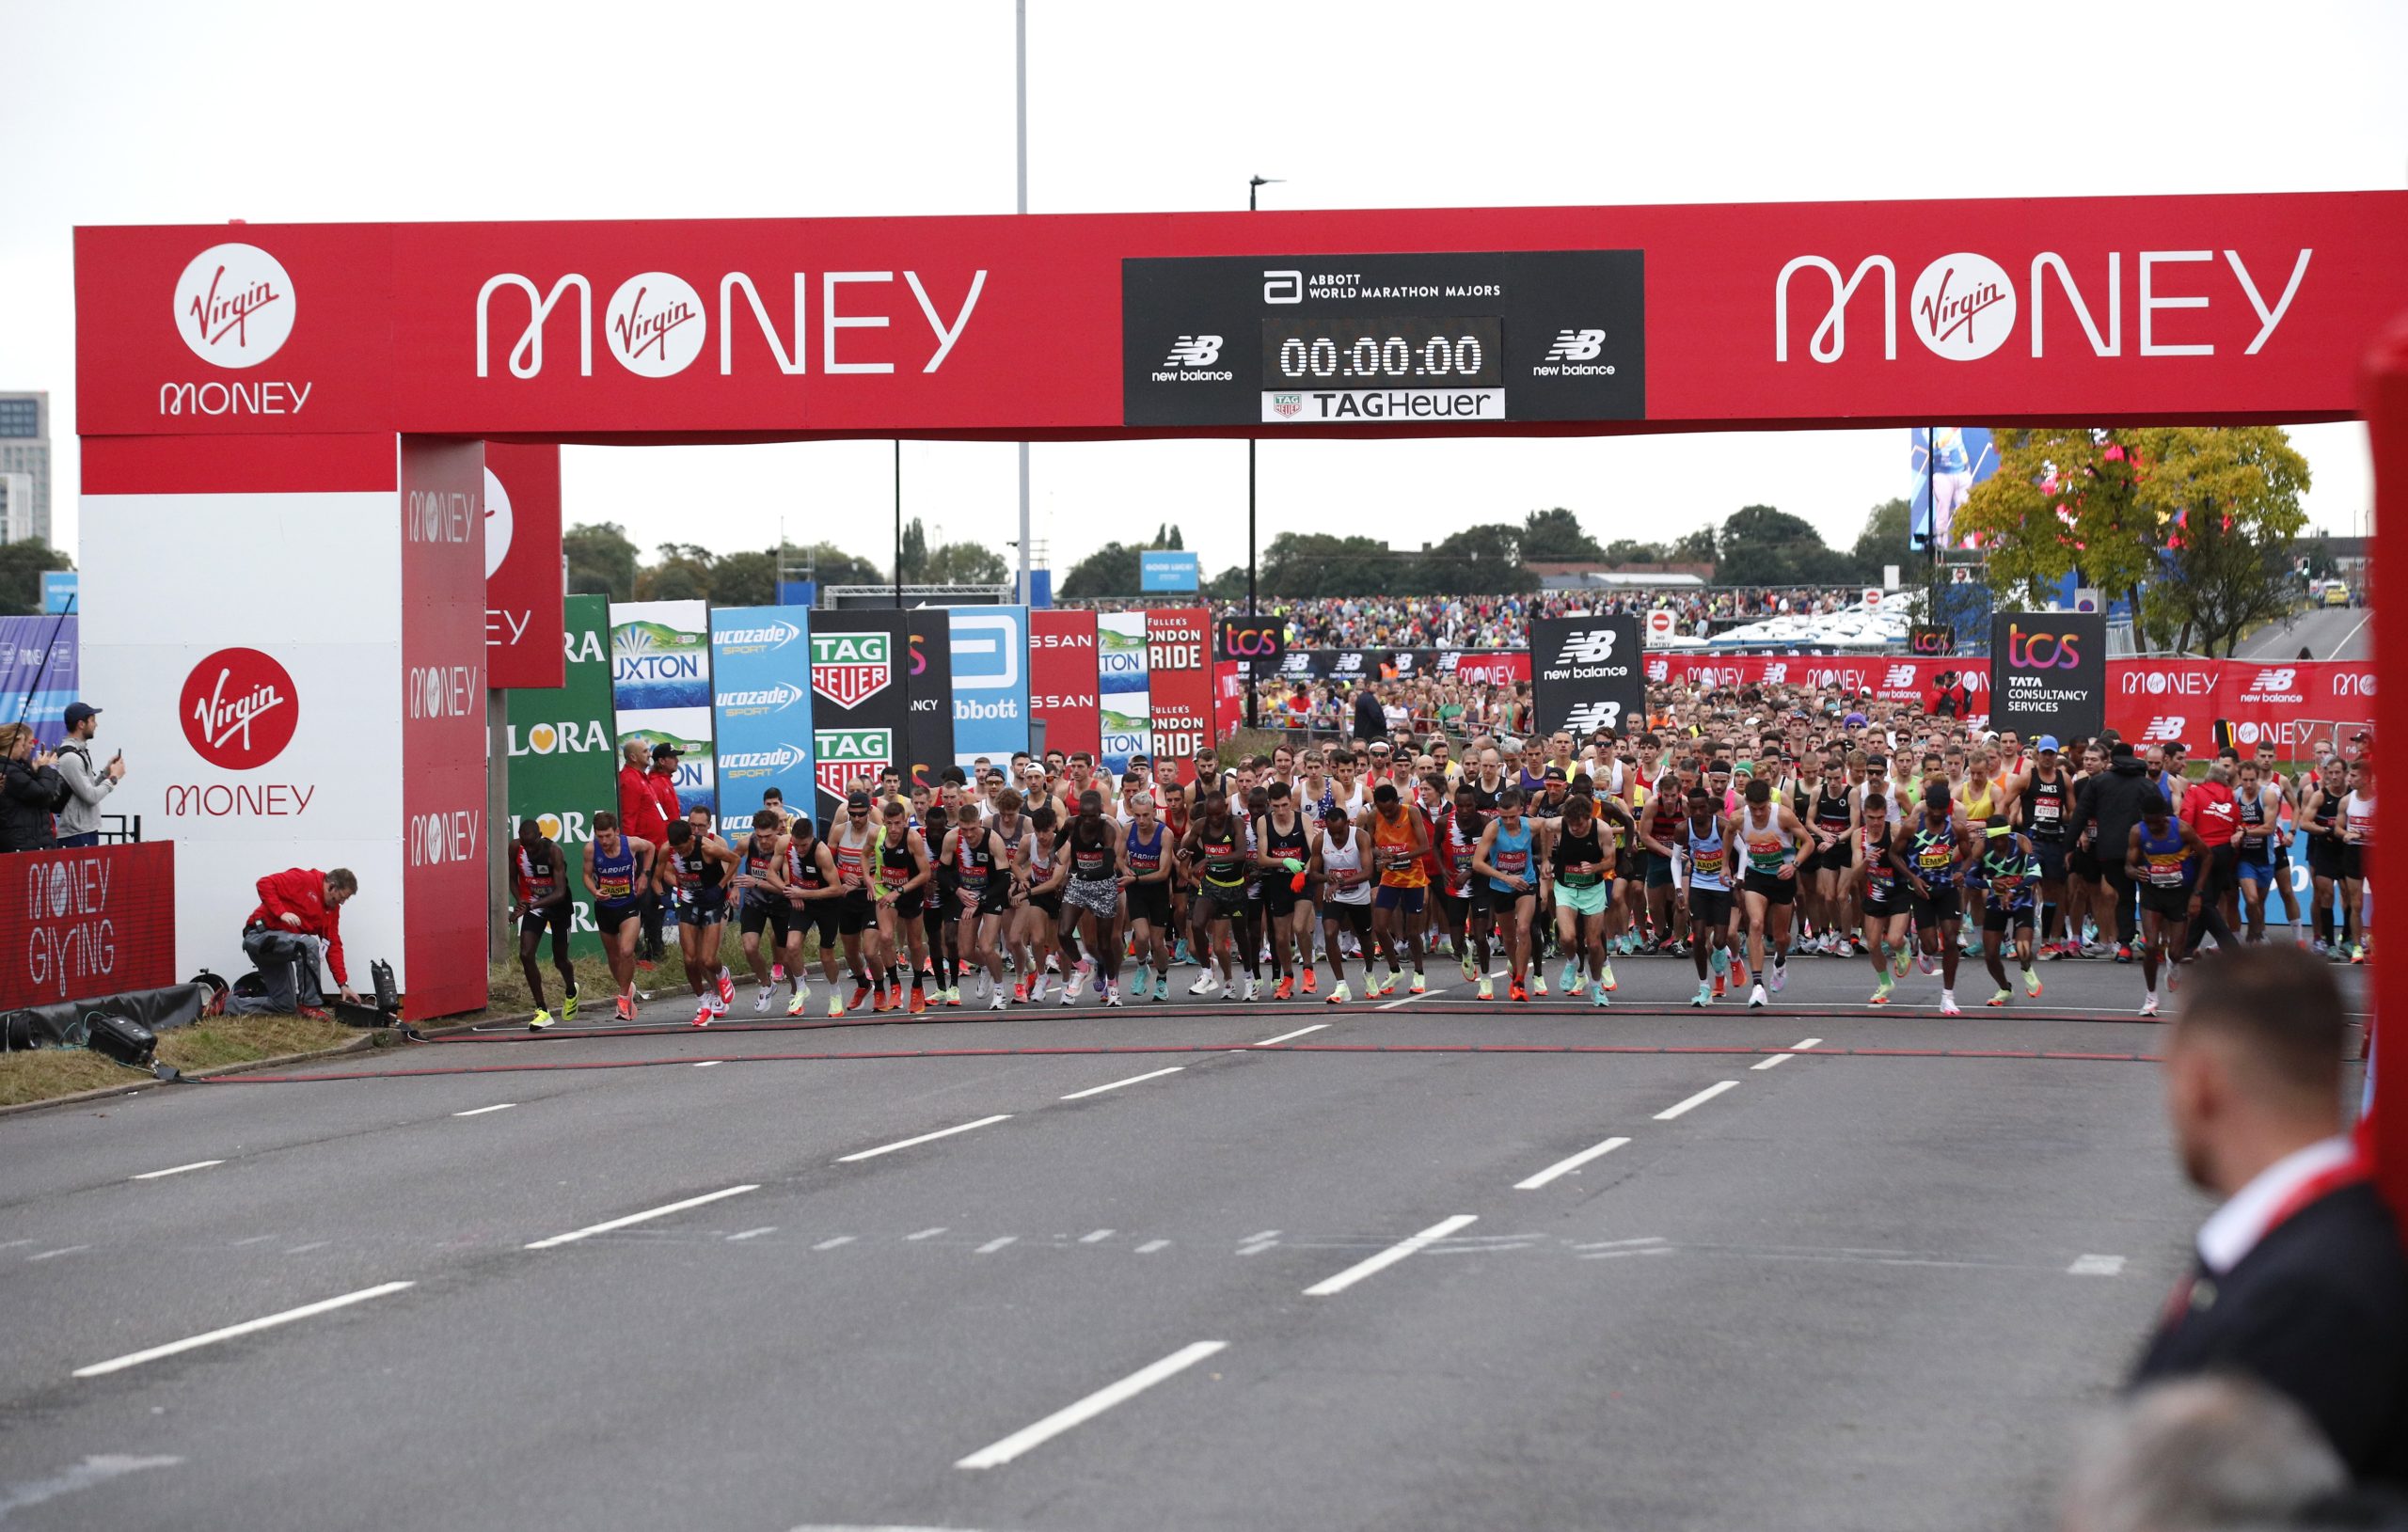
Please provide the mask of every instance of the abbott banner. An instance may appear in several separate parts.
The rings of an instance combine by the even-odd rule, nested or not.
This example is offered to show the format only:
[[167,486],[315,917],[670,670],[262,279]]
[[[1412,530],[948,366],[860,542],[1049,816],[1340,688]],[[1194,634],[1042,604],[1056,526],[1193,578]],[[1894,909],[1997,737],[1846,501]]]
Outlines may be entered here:
[[1030,704],[1030,612],[1024,606],[950,608],[950,624],[955,762],[966,770],[981,754],[997,766],[1006,766],[1011,753],[1028,749]]
[[748,833],[766,790],[776,787],[791,812],[817,815],[814,786],[814,707],[809,681],[810,611],[800,607],[715,608],[710,614],[718,809],[721,834],[731,839]]
[[[547,837],[558,843],[574,868],[591,836],[592,814],[615,808],[617,758],[607,596],[573,595],[563,600],[562,684],[557,687],[505,690],[509,824],[495,827],[494,841],[504,844],[515,837],[519,819],[533,818]],[[590,898],[572,871],[572,952],[598,956],[601,951]]]
[[708,608],[705,601],[613,604],[610,608],[612,674],[619,745],[641,740],[648,747],[667,743],[680,750],[676,784],[680,803],[689,812],[697,806],[716,810]]
[[1538,620],[1532,626],[1531,656],[1538,734],[1566,732],[1582,740],[1600,728],[1618,733],[1643,721],[1646,703],[1640,618],[1597,616]]
[[1999,612],[1992,621],[1990,726],[2002,732],[2014,730],[2026,739],[2044,734],[2065,738],[2095,736],[2106,726],[2106,616],[2102,613],[2042,612]]

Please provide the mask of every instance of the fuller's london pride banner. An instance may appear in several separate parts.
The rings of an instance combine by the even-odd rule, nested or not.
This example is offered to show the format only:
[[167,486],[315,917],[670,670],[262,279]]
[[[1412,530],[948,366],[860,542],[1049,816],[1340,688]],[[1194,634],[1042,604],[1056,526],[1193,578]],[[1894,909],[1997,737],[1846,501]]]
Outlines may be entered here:
[[2047,734],[2063,738],[2096,735],[2106,725],[2106,619],[2103,613],[2041,612],[1998,612],[1992,621],[1990,726],[2003,732],[2012,729],[2026,738]]
[[1090,610],[1041,609],[1030,612],[1029,665],[1030,714],[1044,724],[1047,751],[1101,753],[1101,744],[1098,655],[1098,616]]
[[950,608],[950,637],[953,692],[952,702],[955,762],[967,770],[980,754],[998,766],[1006,766],[1011,753],[1028,749],[1031,687],[1030,612],[1026,607]]
[[[1193,779],[1193,755],[1213,743],[1213,700],[1211,670],[1212,626],[1210,612],[1202,608],[1152,609],[1145,613],[1147,681],[1155,780],[1185,783]],[[1176,764],[1175,774],[1164,766],[1166,760]]]
[[702,600],[610,605],[612,674],[619,744],[641,740],[648,747],[667,743],[679,750],[675,788],[681,804],[689,813],[697,806],[716,811],[710,643],[707,604]]
[[1644,656],[1637,616],[1537,619],[1531,629],[1531,657],[1538,734],[1569,733],[1578,741],[1600,729],[1620,733],[1643,725],[1645,699]]
[[729,840],[749,833],[766,790],[775,787],[791,812],[816,815],[814,701],[809,682],[810,609],[798,607],[715,608],[710,614],[719,827]]
[[595,811],[615,811],[617,751],[609,635],[609,601],[602,595],[574,595],[563,601],[562,683],[559,687],[512,689],[504,691],[509,823],[494,828],[497,844],[515,839],[519,819],[533,817],[546,836],[561,844],[568,866],[573,908],[572,952],[597,956],[602,952],[590,901],[576,873]]
[[808,680],[814,695],[813,756],[821,823],[832,822],[852,784],[864,777],[873,782],[890,767],[902,771],[907,720],[908,616],[893,609],[853,608],[814,613],[808,638],[811,658]]

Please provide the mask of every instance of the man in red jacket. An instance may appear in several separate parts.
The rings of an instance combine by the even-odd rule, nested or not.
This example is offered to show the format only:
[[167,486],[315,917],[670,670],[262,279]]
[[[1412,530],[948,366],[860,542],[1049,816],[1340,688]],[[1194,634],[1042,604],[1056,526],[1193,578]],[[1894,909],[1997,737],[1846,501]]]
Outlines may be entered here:
[[263,997],[230,997],[229,1009],[240,1014],[292,1014],[323,1017],[319,960],[322,950],[344,1002],[356,1003],[358,998],[349,985],[340,931],[340,907],[356,892],[356,878],[348,869],[318,870],[295,868],[259,878],[256,886],[260,902],[246,923],[242,945],[266,986]]
[[2238,802],[2231,784],[2232,767],[2220,760],[2210,764],[2204,780],[2188,787],[2180,803],[2180,817],[2194,829],[2209,854],[2198,873],[2196,891],[2201,900],[2201,913],[2191,922],[2184,956],[2196,953],[2203,935],[2213,935],[2222,949],[2239,945],[2230,926],[2231,912],[2226,908],[2238,891]]
[[[623,744],[624,764],[618,775],[618,814],[621,832],[657,846],[664,844],[668,821],[684,816],[674,792],[675,749],[663,745],[649,749],[641,737]],[[639,905],[640,945],[637,952],[641,968],[651,969],[663,951],[661,907],[657,895],[647,887]]]

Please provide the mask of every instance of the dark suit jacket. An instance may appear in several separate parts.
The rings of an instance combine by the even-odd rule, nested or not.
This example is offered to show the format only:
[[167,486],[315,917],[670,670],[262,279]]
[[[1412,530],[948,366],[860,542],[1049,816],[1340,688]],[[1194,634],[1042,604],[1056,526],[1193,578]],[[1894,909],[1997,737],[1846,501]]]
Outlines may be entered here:
[[2393,1219],[2372,1183],[2345,1186],[2310,1204],[2269,1232],[2231,1271],[2217,1278],[2194,1265],[2188,1303],[2163,1321],[2136,1366],[2134,1385],[2168,1377],[2227,1370],[2248,1373],[2293,1398],[2320,1424],[2358,1478],[2408,1487],[2408,1258]]

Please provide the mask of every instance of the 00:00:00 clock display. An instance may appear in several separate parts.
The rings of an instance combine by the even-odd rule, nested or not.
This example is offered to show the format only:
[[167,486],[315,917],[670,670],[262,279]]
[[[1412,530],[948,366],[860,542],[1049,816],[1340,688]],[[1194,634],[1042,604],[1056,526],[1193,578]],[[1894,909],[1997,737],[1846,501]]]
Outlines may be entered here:
[[1327,379],[1339,376],[1388,379],[1414,377],[1475,379],[1483,373],[1484,354],[1479,338],[1467,334],[1454,340],[1434,336],[1417,349],[1403,337],[1376,338],[1368,336],[1355,340],[1342,354],[1335,340],[1324,337],[1308,340],[1291,336],[1279,343],[1276,361],[1280,374],[1288,380]]

